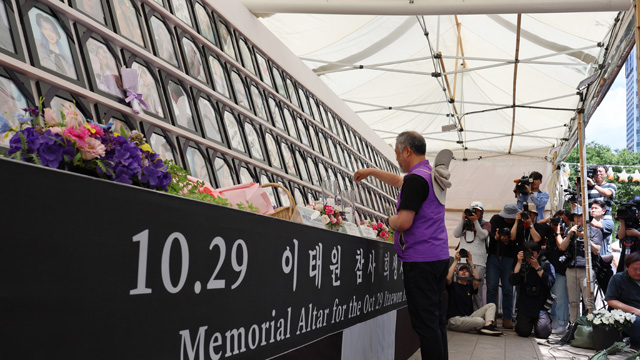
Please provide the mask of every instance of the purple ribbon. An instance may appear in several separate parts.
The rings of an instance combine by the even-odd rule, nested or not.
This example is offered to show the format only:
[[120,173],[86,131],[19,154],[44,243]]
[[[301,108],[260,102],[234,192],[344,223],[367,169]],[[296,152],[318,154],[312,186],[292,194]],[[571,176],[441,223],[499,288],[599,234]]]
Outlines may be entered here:
[[133,99],[137,99],[143,107],[144,106],[148,111],[149,109],[149,108],[145,101],[142,98],[142,94],[140,93],[134,93],[128,90],[127,91],[127,98],[124,100],[128,103],[132,101]]

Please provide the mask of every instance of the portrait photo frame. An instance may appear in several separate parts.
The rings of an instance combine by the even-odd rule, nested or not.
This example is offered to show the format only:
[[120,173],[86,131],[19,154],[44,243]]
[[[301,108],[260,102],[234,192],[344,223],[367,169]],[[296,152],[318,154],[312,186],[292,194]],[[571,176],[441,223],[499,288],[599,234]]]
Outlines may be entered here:
[[121,133],[121,126],[124,126],[126,131],[130,133],[133,131],[140,131],[140,126],[135,118],[108,107],[101,104],[96,104],[95,107],[96,113],[98,117],[98,121],[104,125],[105,125],[113,121],[114,125],[110,128],[114,132]]
[[[11,127],[17,128],[20,124],[15,118],[16,113],[23,114],[22,108],[31,108],[37,106],[31,88],[31,82],[26,76],[8,69],[0,67],[0,115],[4,117],[8,120]],[[0,134],[0,153],[4,153],[8,149],[11,136],[5,137]]]
[[188,139],[184,139],[178,138],[177,141],[179,145],[183,163],[185,166],[184,168],[194,177],[212,184],[214,183],[213,168],[206,148]]
[[246,139],[244,133],[244,129],[239,118],[240,115],[233,112],[233,110],[225,106],[221,112],[223,127],[228,140],[228,148],[234,151],[244,154],[248,154]]
[[203,55],[202,46],[185,33],[179,30],[178,38],[178,42],[180,46],[184,67],[188,75],[204,84],[209,85],[210,81],[208,76],[209,72],[207,68],[206,61]]
[[145,26],[143,16],[143,11],[138,0],[112,0],[108,2],[111,7],[112,20],[113,26],[116,32],[123,37],[129,40],[137,46],[141,48],[148,49],[148,40],[145,31],[144,32]]
[[25,36],[31,63],[36,67],[81,87],[86,87],[82,73],[80,60],[76,50],[76,41],[69,20],[46,7],[41,3],[35,3],[22,0],[20,8],[20,15],[23,20],[23,32]]
[[206,4],[199,0],[193,1],[193,8],[194,16],[197,27],[198,33],[213,44],[214,46],[218,46],[218,36],[216,30],[215,22],[211,12]]
[[81,55],[84,61],[87,77],[87,81],[90,85],[92,90],[113,100],[118,101],[124,104],[124,95],[120,71],[123,63],[120,50],[104,39],[99,35],[81,25],[76,23],[76,30],[80,45],[80,49]]
[[165,94],[165,99],[173,125],[199,135],[202,136],[201,129],[193,104],[191,93],[188,86],[176,78],[160,71],[160,76],[163,89],[166,89]]
[[[236,173],[236,177],[238,178],[239,183],[246,183],[253,182],[258,183],[257,171],[254,166],[250,165],[243,161],[238,159],[233,159],[235,169]],[[243,178],[243,169],[249,178]]]
[[157,68],[146,61],[125,50],[123,50],[126,66],[130,68],[138,70],[138,93],[142,94],[143,99],[149,108],[147,110],[143,105],[140,110],[145,114],[169,123],[171,122],[163,91],[162,84]]
[[238,52],[240,55],[240,61],[243,67],[247,70],[253,74],[257,76],[257,72],[254,60],[253,46],[249,42],[247,39],[242,36],[238,35],[237,37],[236,35]]
[[60,106],[62,104],[68,104],[77,110],[85,122],[88,119],[94,119],[94,115],[89,101],[81,96],[80,95],[63,90],[56,86],[43,81],[37,81],[36,86],[38,92],[43,99],[43,107],[47,108],[48,107],[54,110],[54,115],[58,120],[62,120],[59,114]]
[[69,0],[70,5],[77,10],[81,12],[99,23],[112,30],[114,30],[110,12],[108,7],[107,2],[99,0]]
[[215,178],[216,183],[215,187],[220,188],[232,186],[239,183],[238,179],[236,175],[235,167],[233,162],[233,158],[222,152],[212,149],[207,149],[207,150],[213,171],[212,173]]
[[202,127],[203,136],[209,140],[222,145],[227,146],[228,144],[220,110],[219,104],[213,99],[206,94],[198,90],[194,90],[194,106],[199,120]]
[[0,0],[0,6],[0,52],[25,62],[26,60],[25,55],[25,51],[20,40],[18,25],[16,21],[16,10],[13,4],[10,0]]
[[272,131],[264,128],[263,129],[262,137],[264,142],[265,148],[265,154],[268,159],[268,163],[272,168],[277,169],[284,172],[285,167],[282,156],[279,143],[280,144],[281,140],[279,136]]
[[177,51],[175,35],[172,26],[164,19],[152,10],[148,10],[146,14],[150,41],[155,55],[178,69],[182,69],[180,64],[178,52]]
[[244,133],[247,144],[248,153],[251,158],[259,162],[264,164],[268,164],[266,149],[264,142],[263,135],[263,126],[257,122],[251,119],[243,118],[241,123],[243,128]]
[[247,110],[253,112],[250,96],[250,92],[247,86],[244,76],[240,74],[240,72],[234,69],[229,72],[231,81],[231,87],[235,100],[236,104],[242,107]]
[[148,123],[140,122],[141,132],[146,139],[148,144],[152,147],[153,151],[157,153],[163,160],[173,160],[178,165],[182,165],[177,146],[177,140],[175,135],[166,130],[157,127]]
[[217,23],[218,32],[220,41],[219,44],[222,51],[227,55],[233,59],[238,61],[237,51],[234,42],[234,35],[232,29],[228,26],[224,20],[218,18]]
[[189,26],[195,29],[194,22],[194,16],[191,7],[188,5],[193,1],[181,0],[167,0],[170,8],[170,12],[176,17],[183,22]]
[[211,52],[207,52],[207,62],[209,66],[209,70],[211,74],[212,83],[214,91],[228,99],[233,100],[230,80],[226,63],[222,61],[219,57]]

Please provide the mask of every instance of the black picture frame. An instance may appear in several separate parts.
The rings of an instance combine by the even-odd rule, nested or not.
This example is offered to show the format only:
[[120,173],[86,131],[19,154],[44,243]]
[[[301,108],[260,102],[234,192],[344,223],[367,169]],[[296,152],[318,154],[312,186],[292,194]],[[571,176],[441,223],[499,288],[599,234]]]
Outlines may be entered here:
[[[272,168],[277,169],[282,171],[286,171],[281,152],[280,148],[280,144],[281,140],[275,133],[270,130],[263,128],[263,132],[262,137],[265,147],[265,153],[268,160],[268,163]],[[273,153],[275,150],[275,160]],[[273,140],[269,141],[269,137]]]
[[[207,149],[207,150],[213,171],[213,175],[215,178],[216,184],[216,188],[222,188],[231,186],[235,185],[239,183],[236,174],[235,168],[233,163],[233,159],[227,155],[215,150],[211,149]],[[226,165],[229,172],[229,178],[222,178],[219,173],[217,168],[216,161],[218,160],[222,161]]]
[[164,60],[169,64],[181,70],[182,70],[177,49],[175,35],[173,28],[170,24],[152,9],[148,9],[145,13],[146,20],[148,29],[150,42],[152,46],[154,55]]
[[206,60],[203,56],[202,46],[192,38],[182,31],[178,31],[177,37],[185,71],[189,76],[206,85],[212,84],[209,78],[210,71],[207,68]]
[[238,159],[234,159],[234,165],[237,179],[239,183],[247,183],[247,179],[243,179],[242,174],[242,170],[245,169],[248,173],[250,178],[248,182],[258,182],[257,173],[254,167],[247,163]]
[[[2,0],[0,3],[2,7],[0,10],[0,52],[25,62],[26,61],[25,54],[19,35],[18,26],[16,19],[16,10],[11,0]],[[2,16],[2,11],[4,11],[4,16]]]
[[[22,23],[31,62],[34,66],[81,87],[86,87],[81,68],[79,57],[76,51],[76,41],[69,20],[65,17],[59,14],[40,3],[34,3],[30,1],[22,0],[20,8],[20,17],[24,20]],[[42,31],[54,34],[58,37],[55,43],[47,41]],[[59,52],[50,49],[57,47]]]
[[91,18],[97,22],[112,30],[114,30],[110,12],[108,7],[107,2],[99,0],[69,0],[69,4],[75,9]]
[[[11,127],[17,128],[19,124],[14,115],[17,113],[23,113],[21,109],[26,108],[32,108],[37,106],[31,88],[30,80],[25,76],[8,69],[0,67],[0,115],[4,117],[8,120]],[[9,147],[11,136],[5,138],[4,134],[0,134],[0,153],[4,153]]]
[[237,105],[253,113],[253,110],[251,102],[249,89],[247,88],[247,84],[243,75],[239,74],[241,73],[235,69],[233,69],[229,72],[231,83],[231,87],[234,98]]
[[224,128],[219,103],[200,90],[192,89],[194,102],[194,107],[201,125],[203,137],[209,140],[228,147],[228,142]]
[[162,85],[165,90],[165,99],[172,121],[173,125],[199,135],[202,136],[201,128],[194,109],[191,93],[188,86],[178,79],[160,71],[160,76]]
[[[184,139],[178,138],[177,141],[179,145],[182,158],[182,162],[185,166],[184,168],[194,177],[200,180],[213,184],[214,182],[213,170],[207,149],[196,143],[188,139]],[[206,172],[203,175],[202,171]]]
[[176,144],[176,139],[175,135],[166,130],[159,128],[152,124],[141,122],[140,124],[142,132],[146,139],[148,144],[152,147],[153,151],[157,153],[163,160],[173,160],[175,164],[183,166]]
[[[217,47],[219,43],[214,18],[211,11],[209,10],[208,6],[201,1],[199,0],[193,2],[193,11],[196,24],[196,28],[199,34],[209,41],[215,46]],[[208,21],[209,26],[203,25],[205,20]]]
[[145,27],[142,8],[137,0],[112,0],[108,2],[111,7],[112,22],[115,30],[119,35],[129,40],[137,46],[144,49],[148,49],[149,41],[144,31]]
[[233,29],[229,27],[225,21],[219,18],[217,18],[216,24],[218,29],[219,41],[219,46],[222,51],[231,58],[238,62],[238,51],[235,44],[234,37]]
[[100,104],[96,104],[95,108],[98,118],[101,123],[105,125],[111,122],[111,123],[115,124],[111,127],[112,132],[117,133],[121,133],[121,125],[125,125],[125,129],[129,134],[133,131],[140,131],[140,126],[135,118],[108,107]]
[[[248,71],[253,74],[257,76],[257,71],[255,61],[255,56],[253,52],[253,45],[243,36],[236,34],[236,39],[237,43],[236,46],[238,50],[240,64]],[[246,58],[248,55],[249,59]]]
[[86,122],[87,119],[93,119],[93,115],[89,101],[77,94],[66,91],[61,89],[55,85],[50,84],[43,81],[38,81],[36,85],[38,92],[43,99],[43,107],[46,108],[48,107],[54,109],[54,114],[60,121],[59,108],[58,104],[65,103],[74,104],[76,109]]
[[231,83],[226,63],[220,59],[218,55],[210,51],[206,51],[206,61],[209,66],[210,75],[214,91],[224,97],[233,100],[232,92]]
[[191,8],[189,5],[192,1],[182,0],[168,0],[169,9],[172,14],[181,21],[190,27],[195,29],[194,22],[195,17]]
[[87,76],[87,82],[90,84],[91,90],[104,96],[124,104],[125,95],[123,91],[120,69],[123,63],[121,56],[120,50],[99,35],[81,25],[76,23],[75,26],[80,46],[80,50]]
[[142,94],[143,99],[149,108],[148,111],[144,106],[140,106],[143,113],[166,122],[171,123],[160,77],[157,68],[146,61],[125,50],[123,50],[126,67],[135,69],[139,71],[138,92]]
[[[248,155],[246,139],[244,135],[244,128],[243,128],[238,114],[228,107],[223,106],[221,110],[223,128],[226,134],[228,141],[228,148],[236,152]],[[235,124],[235,127],[232,125]]]
[[[253,159],[263,164],[267,164],[267,158],[266,147],[264,144],[264,140],[262,136],[263,132],[262,129],[262,125],[250,119],[244,118],[242,122],[243,129],[246,141],[247,141],[249,156]],[[254,149],[259,149],[259,152]]]

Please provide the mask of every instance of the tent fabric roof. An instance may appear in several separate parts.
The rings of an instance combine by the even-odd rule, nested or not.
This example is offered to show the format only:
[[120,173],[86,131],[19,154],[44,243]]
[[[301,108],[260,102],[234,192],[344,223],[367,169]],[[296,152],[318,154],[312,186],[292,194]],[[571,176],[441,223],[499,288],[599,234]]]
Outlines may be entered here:
[[428,140],[428,151],[431,155],[444,148],[452,149],[457,159],[492,157],[525,153],[543,157],[560,145],[571,146],[575,145],[575,125],[576,109],[583,107],[577,88],[581,81],[602,69],[599,65],[607,61],[606,45],[612,41],[618,12],[591,12],[587,13],[481,15],[404,16],[281,14],[260,17],[261,22],[310,68],[374,130],[390,145],[398,133],[407,130],[418,130]]

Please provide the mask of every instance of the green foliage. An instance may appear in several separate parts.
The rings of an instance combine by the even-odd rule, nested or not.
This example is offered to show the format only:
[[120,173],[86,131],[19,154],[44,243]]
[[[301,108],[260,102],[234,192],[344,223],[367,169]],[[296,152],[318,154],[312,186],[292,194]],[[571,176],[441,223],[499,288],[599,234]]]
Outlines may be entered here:
[[177,164],[172,160],[164,161],[173,180],[168,187],[168,193],[193,199],[207,202],[223,206],[231,206],[227,199],[223,198],[215,198],[209,194],[200,192],[199,187],[204,186],[204,183],[200,181],[193,183],[188,180],[188,172]]

